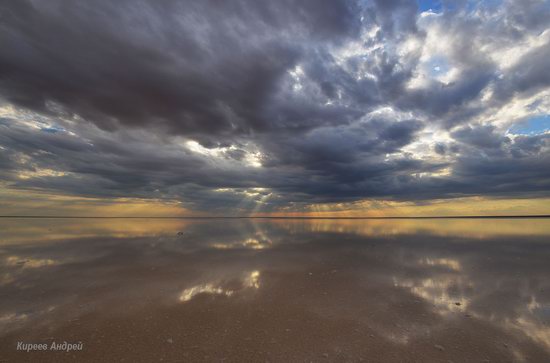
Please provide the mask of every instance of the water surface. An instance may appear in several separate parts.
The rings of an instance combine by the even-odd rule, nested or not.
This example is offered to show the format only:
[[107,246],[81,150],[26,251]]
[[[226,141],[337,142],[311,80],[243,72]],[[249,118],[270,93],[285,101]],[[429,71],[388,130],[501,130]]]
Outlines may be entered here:
[[[232,362],[255,361],[335,361],[406,362],[423,361],[484,362],[549,362],[550,354],[550,219],[339,220],[221,219],[192,220],[178,219],[0,219],[0,360],[17,361],[201,361]],[[69,353],[16,351],[17,343],[65,342],[82,342],[83,350]]]

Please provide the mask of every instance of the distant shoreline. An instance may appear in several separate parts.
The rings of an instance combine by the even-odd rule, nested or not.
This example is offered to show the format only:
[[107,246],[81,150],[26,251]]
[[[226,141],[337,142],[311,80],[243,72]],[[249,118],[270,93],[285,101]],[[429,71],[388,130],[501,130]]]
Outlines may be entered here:
[[32,216],[8,215],[6,216],[0,216],[0,219],[60,219],[286,219],[294,219],[313,220],[318,219],[327,220],[325,219],[344,220],[373,220],[396,219],[518,219],[541,218],[550,218],[550,215],[518,215],[496,216],[427,216],[405,217],[392,216],[384,217],[319,217],[297,216],[293,217],[275,216],[185,216],[163,217],[131,216]]

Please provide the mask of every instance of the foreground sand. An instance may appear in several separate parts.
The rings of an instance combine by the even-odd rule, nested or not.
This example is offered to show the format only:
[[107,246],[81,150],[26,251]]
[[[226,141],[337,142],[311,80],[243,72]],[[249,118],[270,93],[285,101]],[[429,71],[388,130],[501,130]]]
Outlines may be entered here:
[[[120,361],[307,362],[312,361],[425,362],[550,362],[550,246],[548,220],[513,222],[498,220],[472,223],[468,229],[445,222],[348,221],[128,221],[99,222],[2,220],[7,233],[0,250],[2,263],[0,291],[0,360],[48,362],[71,361]],[[82,350],[67,353],[51,351],[29,352],[17,351],[17,343],[63,343],[82,343]]]

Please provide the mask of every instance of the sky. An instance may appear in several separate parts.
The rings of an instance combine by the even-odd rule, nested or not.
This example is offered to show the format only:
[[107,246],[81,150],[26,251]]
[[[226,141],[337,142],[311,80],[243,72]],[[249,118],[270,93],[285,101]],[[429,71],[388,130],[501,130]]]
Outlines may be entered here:
[[141,216],[236,215],[388,216],[550,214],[550,0],[497,1],[313,0],[252,1],[6,0],[0,3],[0,215]]

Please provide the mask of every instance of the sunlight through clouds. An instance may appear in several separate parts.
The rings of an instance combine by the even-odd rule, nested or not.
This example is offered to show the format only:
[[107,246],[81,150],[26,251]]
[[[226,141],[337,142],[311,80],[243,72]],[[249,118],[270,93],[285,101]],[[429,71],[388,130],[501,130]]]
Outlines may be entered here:
[[[30,191],[45,197],[53,195],[109,200],[114,204],[130,200],[150,201],[150,206],[173,205],[158,213],[147,207],[140,210],[151,214],[236,215],[298,213],[355,214],[360,204],[364,216],[381,213],[365,207],[375,200],[403,206],[397,213],[423,214],[429,204],[435,213],[445,200],[449,208],[475,198],[507,202],[505,210],[531,215],[530,209],[518,207],[517,201],[531,199],[537,213],[550,213],[539,201],[549,197],[550,135],[540,120],[550,114],[550,79],[547,72],[550,38],[550,8],[540,1],[465,2],[411,1],[379,2],[333,1],[261,4],[246,1],[215,6],[209,3],[171,5],[143,2],[136,8],[125,0],[115,6],[110,2],[58,4],[21,1],[1,5],[8,10],[2,22],[0,66],[3,76],[0,81],[0,186],[15,197]],[[7,203],[0,204],[0,215],[38,210],[30,205]],[[29,16],[25,9],[32,9],[34,19],[27,28],[20,24]],[[50,199],[56,210],[76,209]],[[81,35],[104,40],[87,46]],[[135,28],[136,21],[145,26],[140,31]],[[481,214],[488,209],[472,205]],[[458,208],[455,216],[469,209]]]

